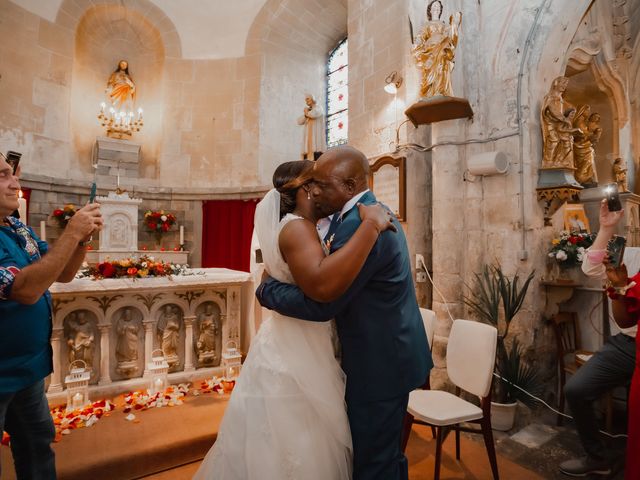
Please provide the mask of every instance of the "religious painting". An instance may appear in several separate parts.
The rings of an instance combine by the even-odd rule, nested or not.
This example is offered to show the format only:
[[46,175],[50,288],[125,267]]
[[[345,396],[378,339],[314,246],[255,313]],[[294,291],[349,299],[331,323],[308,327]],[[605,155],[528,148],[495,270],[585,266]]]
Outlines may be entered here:
[[585,212],[583,204],[566,204],[564,212],[564,230],[571,232],[583,232],[590,233],[590,228],[588,219]]
[[371,166],[369,182],[370,188],[376,197],[378,201],[386,205],[397,217],[401,221],[406,221],[406,182],[405,165],[406,161],[405,157],[396,158],[389,156],[385,156],[377,159]]

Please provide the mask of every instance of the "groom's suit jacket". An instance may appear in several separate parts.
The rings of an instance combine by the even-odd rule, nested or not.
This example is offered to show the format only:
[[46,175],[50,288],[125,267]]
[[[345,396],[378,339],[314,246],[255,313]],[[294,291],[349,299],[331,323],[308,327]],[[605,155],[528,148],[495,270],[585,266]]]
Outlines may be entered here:
[[[339,299],[330,303],[319,303],[308,298],[297,286],[283,283],[270,279],[261,285],[257,293],[262,305],[290,317],[313,321],[326,321],[335,317],[339,336],[342,346],[342,365],[347,377],[346,397],[348,404],[383,400],[403,395],[423,384],[433,364],[415,294],[406,239],[399,223],[393,218],[398,232],[386,231],[379,236],[361,271],[347,292]],[[331,253],[344,245],[357,229],[361,222],[358,210],[355,206],[344,214],[342,221],[337,227],[330,246]],[[367,192],[359,201],[364,204],[372,204],[377,201],[371,192]]]

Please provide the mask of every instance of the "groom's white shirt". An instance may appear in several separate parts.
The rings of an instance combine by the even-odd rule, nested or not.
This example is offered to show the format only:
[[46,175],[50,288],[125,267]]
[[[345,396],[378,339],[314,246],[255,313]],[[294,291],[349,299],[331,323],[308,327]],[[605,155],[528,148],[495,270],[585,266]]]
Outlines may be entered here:
[[[317,228],[318,234],[321,240],[324,240],[329,230],[334,214],[327,217],[323,218],[318,221],[316,226]],[[369,192],[369,188],[353,196],[343,207],[339,215],[340,220],[343,215],[356,205],[356,204],[365,193]]]

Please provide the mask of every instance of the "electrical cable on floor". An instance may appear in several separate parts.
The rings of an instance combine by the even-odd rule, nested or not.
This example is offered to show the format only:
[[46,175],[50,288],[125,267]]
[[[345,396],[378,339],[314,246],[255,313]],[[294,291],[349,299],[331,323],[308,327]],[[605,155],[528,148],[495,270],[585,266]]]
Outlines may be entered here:
[[[502,377],[498,373],[494,372],[494,376],[516,388],[535,400],[541,403],[553,412],[566,418],[573,420],[573,417],[567,414],[561,412],[551,406],[541,398],[535,396],[526,390]],[[423,260],[420,259],[421,266],[425,271],[434,289],[441,298],[450,317],[453,323],[454,319],[448,307],[448,302],[436,286]],[[628,434],[612,434],[603,430],[599,430],[599,432],[613,439],[620,438],[627,438]]]

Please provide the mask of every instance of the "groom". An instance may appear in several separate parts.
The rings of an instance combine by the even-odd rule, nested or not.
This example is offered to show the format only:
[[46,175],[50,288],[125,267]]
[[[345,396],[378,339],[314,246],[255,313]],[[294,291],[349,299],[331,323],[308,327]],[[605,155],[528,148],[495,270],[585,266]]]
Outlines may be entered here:
[[[354,452],[353,480],[406,480],[408,476],[407,460],[401,450],[401,434],[410,391],[424,384],[433,364],[415,294],[406,240],[400,226],[394,218],[398,233],[384,231],[379,237],[360,273],[347,292],[335,302],[319,303],[307,298],[298,287],[269,279],[258,288],[257,296],[263,306],[291,317],[314,321],[326,321],[335,317],[342,348],[342,365],[347,377],[346,399]],[[377,201],[368,188],[369,163],[363,153],[349,146],[331,148],[319,158],[315,166],[312,193],[317,206],[324,215],[335,214],[325,240],[332,252],[342,247],[354,233],[361,222],[356,203],[373,204]]]

